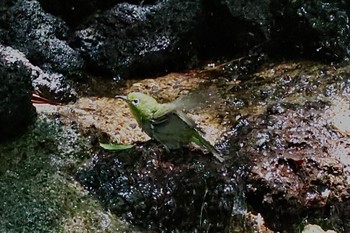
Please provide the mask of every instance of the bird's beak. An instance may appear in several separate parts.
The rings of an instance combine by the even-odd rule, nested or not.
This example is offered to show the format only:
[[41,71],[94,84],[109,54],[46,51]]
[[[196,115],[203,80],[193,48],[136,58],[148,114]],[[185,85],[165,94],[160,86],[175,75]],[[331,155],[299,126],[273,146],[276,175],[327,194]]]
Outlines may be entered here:
[[127,100],[128,100],[126,96],[120,95],[116,95],[115,97],[123,100],[127,102]]

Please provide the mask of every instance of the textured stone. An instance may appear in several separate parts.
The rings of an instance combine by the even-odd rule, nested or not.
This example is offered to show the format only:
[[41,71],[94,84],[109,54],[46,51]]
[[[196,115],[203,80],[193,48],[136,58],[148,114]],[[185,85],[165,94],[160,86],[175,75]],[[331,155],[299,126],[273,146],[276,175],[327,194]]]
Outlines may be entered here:
[[31,92],[32,88],[30,78],[26,71],[21,68],[21,66],[15,67],[6,67],[0,61],[0,141],[9,140],[11,137],[19,135],[33,120],[35,116],[35,109],[32,105],[31,100]]

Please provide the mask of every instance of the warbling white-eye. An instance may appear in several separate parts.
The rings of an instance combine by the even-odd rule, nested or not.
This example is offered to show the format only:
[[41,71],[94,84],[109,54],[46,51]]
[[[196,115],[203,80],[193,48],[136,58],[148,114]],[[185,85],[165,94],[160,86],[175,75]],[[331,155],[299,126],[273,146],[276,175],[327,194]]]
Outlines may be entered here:
[[136,119],[139,125],[147,135],[161,143],[168,150],[180,148],[192,142],[203,148],[205,148],[213,154],[215,158],[222,162],[223,160],[218,151],[201,135],[201,131],[196,126],[195,122],[186,115],[182,110],[183,104],[180,98],[172,102],[166,103],[158,103],[157,100],[150,96],[139,92],[133,92],[125,96],[116,96],[116,97],[124,100],[128,105],[132,114]]

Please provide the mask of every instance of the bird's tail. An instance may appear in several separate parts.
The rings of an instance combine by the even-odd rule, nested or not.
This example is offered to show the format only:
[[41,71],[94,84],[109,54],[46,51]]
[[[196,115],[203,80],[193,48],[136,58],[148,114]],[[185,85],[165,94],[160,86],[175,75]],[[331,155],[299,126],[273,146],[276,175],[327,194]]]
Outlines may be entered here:
[[223,162],[224,160],[221,155],[219,151],[212,145],[207,140],[197,133],[196,135],[192,137],[192,141],[198,145],[201,146],[203,146],[212,153],[215,158],[220,162]]

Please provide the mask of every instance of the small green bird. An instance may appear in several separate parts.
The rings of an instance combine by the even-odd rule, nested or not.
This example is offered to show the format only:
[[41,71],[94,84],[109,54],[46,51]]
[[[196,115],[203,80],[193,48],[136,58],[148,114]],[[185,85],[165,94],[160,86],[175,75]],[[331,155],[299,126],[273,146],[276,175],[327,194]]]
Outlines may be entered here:
[[177,149],[192,142],[203,148],[209,150],[220,162],[224,161],[220,154],[208,141],[203,138],[200,131],[193,120],[187,117],[185,113],[180,109],[183,105],[180,99],[167,103],[158,103],[157,100],[150,96],[139,92],[133,92],[125,96],[116,96],[116,97],[124,100],[128,105],[132,114],[134,115],[139,125],[147,135],[161,143],[168,151],[172,149]]

